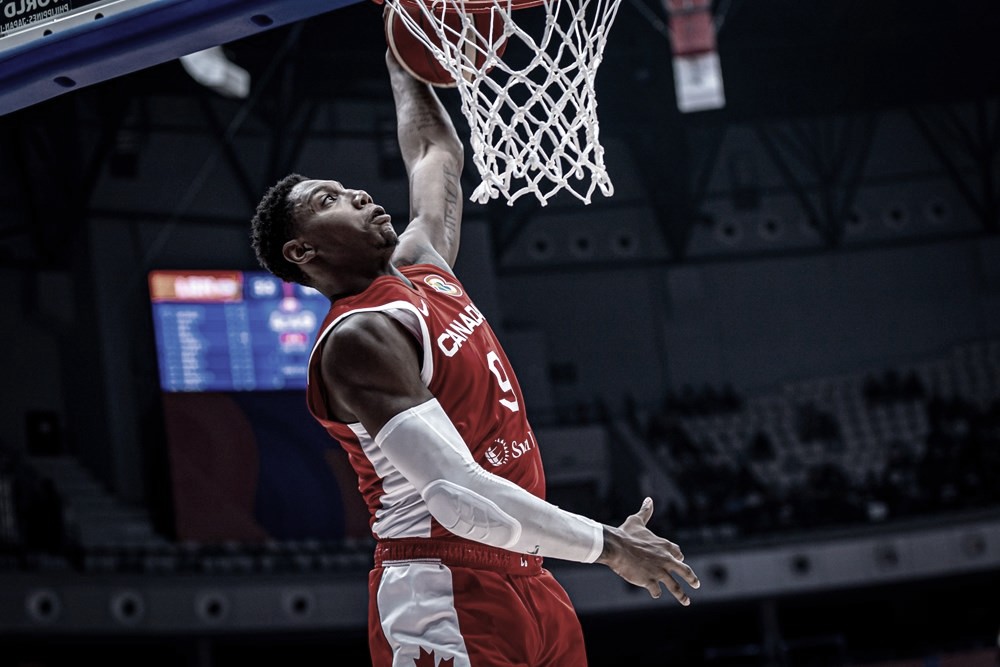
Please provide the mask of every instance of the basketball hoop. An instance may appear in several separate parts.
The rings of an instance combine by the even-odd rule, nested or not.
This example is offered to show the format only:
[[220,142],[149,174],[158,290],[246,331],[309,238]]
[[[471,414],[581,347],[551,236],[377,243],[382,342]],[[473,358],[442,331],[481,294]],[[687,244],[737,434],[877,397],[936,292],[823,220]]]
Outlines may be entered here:
[[[511,206],[522,195],[534,194],[542,205],[559,192],[567,191],[588,205],[596,188],[609,197],[614,191],[604,163],[604,148],[600,145],[595,82],[608,34],[622,0],[384,0],[455,81],[461,97],[462,112],[469,124],[473,159],[482,180],[469,199],[481,204],[503,196]],[[541,35],[532,35],[517,25],[512,11],[543,5],[546,22]],[[499,39],[485,39],[483,35],[502,35]],[[525,63],[518,64],[518,50]]]

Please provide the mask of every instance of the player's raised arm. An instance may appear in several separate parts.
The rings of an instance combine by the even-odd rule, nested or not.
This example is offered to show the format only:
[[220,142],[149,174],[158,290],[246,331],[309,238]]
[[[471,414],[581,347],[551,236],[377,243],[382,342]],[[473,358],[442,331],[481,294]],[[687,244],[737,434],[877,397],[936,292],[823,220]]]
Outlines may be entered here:
[[434,254],[440,255],[449,267],[453,265],[458,252],[462,209],[462,196],[460,178],[464,159],[463,148],[450,118],[430,86],[414,79],[399,65],[391,51],[387,51],[386,60],[396,107],[399,144],[409,179],[410,222],[403,234],[394,261],[398,265],[426,262],[439,263]]

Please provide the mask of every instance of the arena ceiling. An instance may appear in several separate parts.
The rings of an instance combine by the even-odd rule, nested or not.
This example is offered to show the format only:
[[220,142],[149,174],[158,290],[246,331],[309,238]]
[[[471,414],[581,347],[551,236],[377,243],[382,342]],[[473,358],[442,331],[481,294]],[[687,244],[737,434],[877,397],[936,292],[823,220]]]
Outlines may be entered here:
[[[714,9],[728,106],[718,111],[684,114],[677,111],[665,14],[658,0],[624,0],[597,79],[602,135],[622,138],[634,149],[653,201],[678,194],[657,192],[663,175],[688,166],[658,147],[671,145],[685,129],[780,118],[824,116],[924,105],[946,105],[997,98],[1000,76],[1000,3],[990,0],[949,3],[924,0],[715,0]],[[172,61],[72,92],[0,117],[0,206],[6,211],[0,224],[0,266],[63,268],[71,255],[66,228],[86,215],[88,198],[98,172],[107,162],[115,136],[127,122],[129,106],[156,95],[202,98],[206,92]],[[230,59],[250,72],[254,84],[266,87],[250,107],[239,109],[272,124],[286,121],[303,105],[346,99],[390,101],[383,60],[385,44],[377,5],[363,2],[224,45]],[[101,118],[100,136],[82,139],[76,119],[83,115]],[[988,117],[984,135],[997,153],[1000,120]],[[208,142],[219,139],[219,122],[206,117],[201,126]],[[510,213],[497,209],[501,224],[510,224]]]

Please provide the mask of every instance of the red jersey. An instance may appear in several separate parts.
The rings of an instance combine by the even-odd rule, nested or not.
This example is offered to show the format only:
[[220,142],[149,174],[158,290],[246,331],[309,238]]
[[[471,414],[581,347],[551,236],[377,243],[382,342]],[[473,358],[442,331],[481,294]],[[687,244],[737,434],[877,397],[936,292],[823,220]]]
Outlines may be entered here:
[[398,268],[413,286],[394,276],[379,277],[363,292],[334,302],[322,325],[310,357],[306,400],[311,413],[344,448],[359,478],[359,487],[369,508],[372,532],[376,539],[452,536],[431,517],[417,490],[385,458],[361,423],[347,424],[333,420],[328,413],[320,365],[323,346],[333,328],[346,317],[359,312],[382,312],[398,321],[413,334],[423,351],[421,378],[457,428],[477,462],[486,470],[512,482],[538,497],[544,498],[544,475],[537,445],[526,416],[523,395],[507,358],[488,323],[453,275],[435,265],[421,264]]

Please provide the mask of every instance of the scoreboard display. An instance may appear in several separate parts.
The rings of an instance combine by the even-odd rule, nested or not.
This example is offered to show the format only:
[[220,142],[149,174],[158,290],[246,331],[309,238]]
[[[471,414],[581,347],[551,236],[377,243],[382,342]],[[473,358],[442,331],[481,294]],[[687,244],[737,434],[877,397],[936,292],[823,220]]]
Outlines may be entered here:
[[168,392],[254,391],[305,389],[308,358],[318,330],[330,306],[329,300],[314,289],[283,281],[264,271],[155,270],[148,277],[161,388]]

